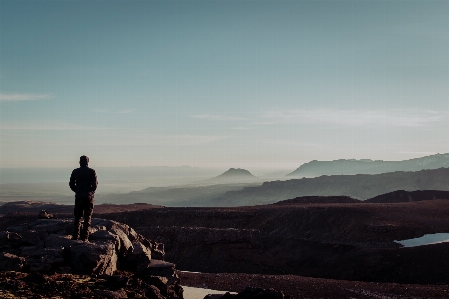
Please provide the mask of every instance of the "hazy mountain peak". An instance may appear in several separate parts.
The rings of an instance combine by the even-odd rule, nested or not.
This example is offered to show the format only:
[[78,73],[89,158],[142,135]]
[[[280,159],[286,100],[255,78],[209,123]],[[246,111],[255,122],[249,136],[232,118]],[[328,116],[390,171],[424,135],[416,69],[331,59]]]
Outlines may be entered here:
[[253,175],[247,170],[239,168],[230,168],[230,169],[218,176],[219,177],[224,177],[237,176],[254,177],[254,175]]
[[209,181],[209,182],[222,184],[223,183],[237,183],[250,182],[254,182],[260,180],[255,176],[253,175],[247,170],[239,168],[231,168],[229,169],[223,173],[207,181]]

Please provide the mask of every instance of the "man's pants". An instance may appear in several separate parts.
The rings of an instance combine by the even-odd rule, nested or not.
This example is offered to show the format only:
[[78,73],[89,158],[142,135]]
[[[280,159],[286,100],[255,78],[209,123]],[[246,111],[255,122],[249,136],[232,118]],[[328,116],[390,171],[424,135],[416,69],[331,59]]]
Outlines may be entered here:
[[[75,215],[73,239],[76,240],[78,239],[87,240],[89,236],[89,227],[90,227],[94,204],[94,198],[76,198],[75,201],[74,215]],[[81,231],[81,219],[84,214],[84,225]]]

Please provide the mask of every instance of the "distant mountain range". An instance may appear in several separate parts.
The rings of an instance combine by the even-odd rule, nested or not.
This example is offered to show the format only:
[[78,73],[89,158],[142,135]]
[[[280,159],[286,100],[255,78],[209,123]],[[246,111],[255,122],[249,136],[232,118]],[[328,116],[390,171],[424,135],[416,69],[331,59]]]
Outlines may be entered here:
[[367,174],[322,176],[314,178],[293,179],[285,181],[277,181],[265,182],[260,186],[246,187],[238,191],[228,191],[223,195],[211,200],[205,201],[201,204],[209,206],[237,206],[267,204],[274,203],[283,200],[304,196],[348,196],[356,199],[365,200],[379,195],[398,190],[414,191],[417,190],[434,190],[449,191],[449,168],[440,168],[431,170],[423,170],[415,172],[409,172],[399,171],[373,175]]
[[388,161],[364,159],[359,160],[351,159],[342,159],[330,161],[320,161],[314,160],[302,165],[294,171],[287,175],[291,177],[314,177],[322,175],[361,174],[378,174],[397,171],[419,171],[425,169],[436,169],[442,167],[449,167],[449,154],[438,154],[402,161]]

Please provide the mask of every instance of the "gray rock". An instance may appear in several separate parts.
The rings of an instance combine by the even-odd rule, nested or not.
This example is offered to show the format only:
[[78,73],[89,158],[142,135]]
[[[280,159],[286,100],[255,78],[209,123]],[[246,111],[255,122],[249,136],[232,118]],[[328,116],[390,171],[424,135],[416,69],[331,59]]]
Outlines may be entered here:
[[151,250],[141,243],[137,241],[135,241],[131,244],[134,249],[131,254],[127,255],[124,259],[121,266],[123,270],[133,271],[137,271],[139,272],[144,270],[148,268],[151,262]]
[[7,231],[15,232],[19,234],[28,231],[32,230],[37,231],[44,232],[48,234],[70,234],[73,230],[73,220],[65,219],[38,219],[33,222],[21,225],[8,227]]
[[117,261],[118,259],[114,243],[110,242],[98,243],[83,242],[69,248],[69,263],[73,271],[81,273],[88,273],[112,275],[117,269]]
[[165,254],[164,245],[165,244],[152,241],[151,241],[147,239],[141,235],[139,235],[139,241],[144,245],[150,249],[152,253],[152,258],[155,259],[160,260],[164,260]]
[[127,235],[122,231],[117,228],[113,228],[109,231],[103,230],[97,230],[88,238],[92,241],[99,240],[103,240],[103,241],[107,240],[113,242],[115,245],[117,250],[120,255],[124,256],[128,255],[133,252],[133,246]]
[[[104,230],[98,230],[94,232],[89,236],[90,241],[94,242],[98,240],[105,241],[111,241],[111,242],[119,244],[121,242],[120,241],[119,237],[111,232]],[[116,247],[119,247],[119,245],[116,245]]]
[[30,267],[30,271],[35,272],[41,272],[48,271],[52,269],[64,265],[64,248],[60,246],[59,247],[43,248],[37,248],[34,246],[32,247],[26,247],[22,248],[22,256],[26,256],[26,262]]
[[110,231],[114,230],[117,231],[121,231],[125,233],[125,234],[131,242],[138,239],[139,237],[138,233],[128,225],[111,220],[94,218],[96,219],[92,219],[92,227],[106,227],[106,230]]
[[23,267],[25,263],[25,258],[21,257],[18,256],[13,254],[3,252],[1,253],[0,254],[0,271],[17,271],[23,268]]
[[28,231],[21,231],[20,235],[22,239],[22,244],[27,246],[42,245],[43,242],[47,236],[46,232],[40,231],[30,230],[26,230]]
[[[127,256],[133,252],[133,245],[128,236],[126,233],[126,229],[125,231],[118,227],[115,227],[110,230],[111,233],[116,235],[119,239],[119,243],[117,249],[123,256]],[[150,260],[151,258],[151,252],[150,254]],[[132,234],[130,236],[133,238]]]
[[70,235],[63,235],[49,234],[44,241],[44,246],[47,247],[54,247],[58,246],[67,247],[74,246],[78,244],[83,243],[83,241],[77,240],[72,240]]
[[148,267],[148,268],[143,271],[145,275],[150,276],[176,277],[175,276],[175,264],[160,260],[152,259]]

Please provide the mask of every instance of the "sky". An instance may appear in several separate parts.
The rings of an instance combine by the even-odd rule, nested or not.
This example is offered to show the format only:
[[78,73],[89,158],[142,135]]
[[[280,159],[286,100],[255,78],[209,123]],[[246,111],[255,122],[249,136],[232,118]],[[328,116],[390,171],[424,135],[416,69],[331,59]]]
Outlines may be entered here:
[[404,160],[449,151],[449,1],[356,0],[306,1],[219,1],[12,1],[0,0],[0,167],[76,167],[80,155],[88,155],[93,166],[160,166],[227,167],[279,169],[294,169],[311,160],[358,159]]

